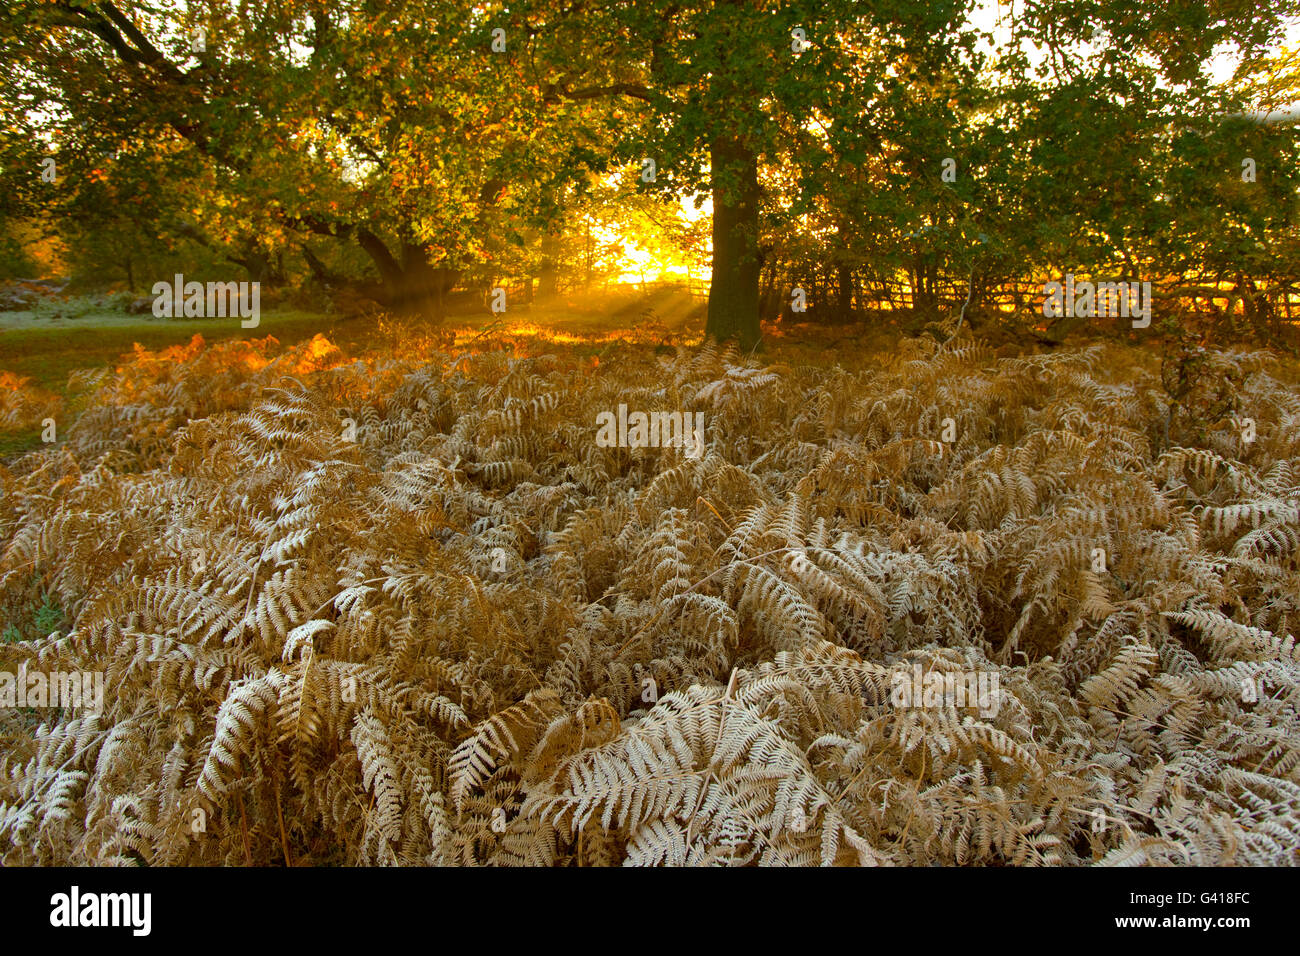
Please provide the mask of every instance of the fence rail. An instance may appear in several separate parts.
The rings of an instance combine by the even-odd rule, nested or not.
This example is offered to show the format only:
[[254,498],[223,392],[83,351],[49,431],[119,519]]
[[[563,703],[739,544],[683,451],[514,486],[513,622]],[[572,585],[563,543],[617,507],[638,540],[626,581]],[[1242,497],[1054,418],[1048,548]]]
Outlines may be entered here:
[[[1191,277],[1152,280],[1152,298],[1158,302],[1177,302],[1187,311],[1208,316],[1245,315],[1250,304],[1267,303],[1278,317],[1290,322],[1300,321],[1300,281],[1258,282],[1253,289],[1240,289],[1236,283]],[[874,277],[856,284],[853,300],[855,311],[915,311],[918,307],[943,309],[958,308],[967,299],[968,283],[961,279],[937,280],[925,294],[920,294],[904,276],[896,279]],[[1008,280],[976,288],[976,300],[983,309],[999,309],[1006,312],[1040,312],[1045,298],[1044,281]],[[831,285],[814,286],[810,283],[803,287],[811,312],[838,302],[838,287]],[[778,307],[788,309],[791,285],[771,290],[772,300],[780,300]],[[1116,282],[1121,280],[1107,276],[1098,276],[1092,282]]]

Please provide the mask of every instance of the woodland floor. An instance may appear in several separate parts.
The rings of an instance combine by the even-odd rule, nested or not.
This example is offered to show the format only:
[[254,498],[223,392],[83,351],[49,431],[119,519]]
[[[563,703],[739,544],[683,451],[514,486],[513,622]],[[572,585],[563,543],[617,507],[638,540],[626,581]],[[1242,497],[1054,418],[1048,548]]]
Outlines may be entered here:
[[[348,317],[295,309],[271,309],[262,313],[256,330],[243,330],[238,321],[229,319],[162,319],[149,315],[133,315],[75,298],[69,303],[53,301],[34,310],[0,312],[0,372],[28,380],[30,386],[67,399],[69,374],[78,370],[115,366],[138,345],[153,351],[187,343],[197,334],[210,343],[270,335],[286,346],[298,344],[321,334],[349,354],[363,354],[380,341],[393,341],[403,335],[382,317]],[[573,344],[600,342],[640,326],[642,339],[659,334],[662,341],[698,340],[703,330],[702,303],[677,289],[641,290],[633,285],[579,298],[560,297],[514,308],[508,317],[463,308],[429,330],[431,334],[450,335],[449,342],[473,340],[486,329],[561,340]],[[0,461],[41,445],[41,427],[0,428]],[[408,330],[414,323],[405,319],[401,325]]]
[[[682,343],[690,327],[641,315],[638,342],[523,325],[419,330],[379,322],[331,337],[267,315],[260,340],[189,340],[56,383],[77,353],[36,354],[0,332],[0,369],[48,378],[9,380],[1,410],[11,428],[60,421],[59,442],[12,455],[0,472],[0,670],[105,672],[103,710],[0,711],[0,839],[5,863],[901,864],[1300,863],[1300,649],[1300,369],[1265,352],[1211,352],[1173,416],[1155,353],[1109,343],[1033,352],[919,338],[794,342],[776,335],[759,357]],[[597,446],[595,415],[617,408],[704,412],[706,452]],[[992,707],[896,697],[897,687],[915,672],[997,676]],[[1234,410],[1198,419],[1229,386]]]

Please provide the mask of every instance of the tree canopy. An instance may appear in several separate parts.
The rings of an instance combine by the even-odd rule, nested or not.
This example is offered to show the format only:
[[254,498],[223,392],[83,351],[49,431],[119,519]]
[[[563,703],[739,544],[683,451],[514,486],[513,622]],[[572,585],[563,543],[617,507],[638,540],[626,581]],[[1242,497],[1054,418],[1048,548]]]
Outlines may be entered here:
[[[241,4],[16,0],[0,20],[0,49],[11,66],[0,78],[0,206],[7,224],[41,222],[67,242],[79,264],[139,284],[176,257],[238,265],[266,283],[301,277],[355,285],[389,307],[439,313],[452,289],[513,278],[553,289],[559,272],[591,279],[573,254],[576,233],[593,220],[659,222],[655,241],[684,248],[696,240],[681,203],[711,204],[710,334],[749,343],[797,285],[822,313],[848,317],[903,278],[917,321],[961,300],[982,301],[1004,283],[1066,271],[1166,278],[1183,285],[1232,274],[1247,295],[1263,284],[1286,288],[1296,279],[1296,128],[1258,119],[1300,94],[1295,53],[1277,45],[1300,3],[1017,1],[997,14],[966,0],[918,5],[900,0],[698,0],[532,0],[464,5],[435,0],[388,3],[257,0]],[[1214,82],[1212,55],[1228,51],[1241,63],[1230,82]]]

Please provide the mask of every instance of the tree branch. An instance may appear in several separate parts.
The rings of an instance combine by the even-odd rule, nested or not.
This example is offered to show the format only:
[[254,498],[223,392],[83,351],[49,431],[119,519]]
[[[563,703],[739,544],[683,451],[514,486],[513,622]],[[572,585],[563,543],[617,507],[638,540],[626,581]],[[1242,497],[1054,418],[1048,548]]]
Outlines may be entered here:
[[654,102],[655,96],[651,90],[639,84],[631,83],[617,83],[604,86],[590,87],[577,90],[566,90],[555,84],[550,84],[543,96],[543,103],[548,104],[555,103],[565,100],[583,100],[620,95],[638,99],[648,102]]

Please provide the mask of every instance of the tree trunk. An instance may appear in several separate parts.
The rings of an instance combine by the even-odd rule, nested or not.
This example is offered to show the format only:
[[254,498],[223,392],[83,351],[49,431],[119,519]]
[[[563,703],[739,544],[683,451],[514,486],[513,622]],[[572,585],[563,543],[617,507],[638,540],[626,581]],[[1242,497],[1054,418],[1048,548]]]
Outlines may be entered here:
[[299,248],[310,271],[314,280],[321,284],[340,285],[347,285],[347,280],[335,273],[304,243],[300,243]]
[[381,285],[380,297],[384,305],[406,312],[421,313],[440,319],[444,314],[446,294],[453,288],[460,275],[460,271],[446,266],[433,266],[423,248],[410,242],[402,242],[402,258],[399,262],[380,239],[368,230],[361,230],[357,236],[360,246],[371,258],[380,273]]
[[426,251],[419,245],[403,242],[403,282],[398,294],[403,306],[417,312],[432,312],[435,317],[440,318],[444,315],[445,297],[460,277],[460,271],[441,265],[435,266],[430,262]]
[[593,278],[594,250],[591,235],[591,227],[590,220],[587,220],[585,226],[584,249],[584,275],[583,288],[584,292],[589,291]]
[[708,302],[706,334],[719,340],[738,339],[742,348],[751,349],[760,338],[759,313],[758,203],[757,155],[736,137],[720,135],[711,142],[711,167],[713,210],[712,231],[712,277]]
[[779,260],[775,255],[769,254],[760,271],[766,274],[766,278],[763,282],[760,295],[760,317],[773,318],[780,314],[781,306],[777,285],[779,265]]
[[914,326],[919,328],[926,322],[936,318],[938,312],[937,265],[918,253],[914,258],[912,276],[912,309]]
[[852,269],[846,265],[840,265],[837,270],[838,294],[838,316],[842,321],[851,319],[853,311],[854,286]]
[[558,236],[548,233],[543,236],[541,244],[541,259],[538,277],[538,297],[543,298],[555,296],[558,290],[558,266],[559,240]]
[[1243,316],[1257,336],[1267,337],[1274,332],[1274,316],[1272,307],[1266,296],[1257,292],[1256,284],[1242,272],[1237,272],[1236,288],[1241,297],[1243,308]]

